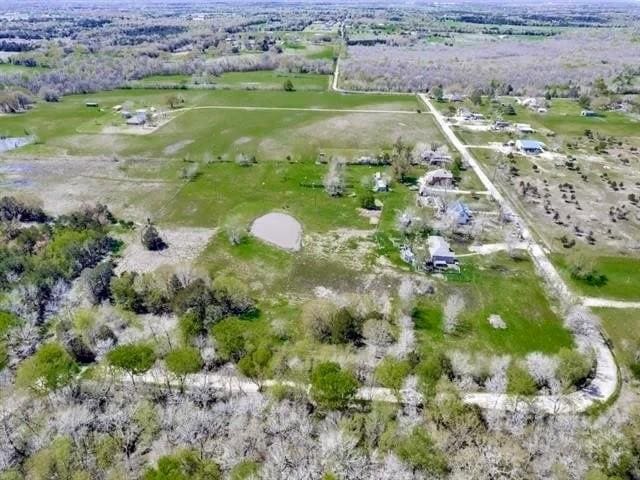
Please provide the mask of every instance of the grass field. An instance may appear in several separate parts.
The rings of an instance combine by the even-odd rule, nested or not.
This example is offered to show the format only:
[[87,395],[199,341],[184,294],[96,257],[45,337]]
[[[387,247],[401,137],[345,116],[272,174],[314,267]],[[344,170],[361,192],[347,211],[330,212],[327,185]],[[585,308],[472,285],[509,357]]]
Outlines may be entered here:
[[614,353],[619,362],[626,366],[635,365],[640,365],[640,358],[636,357],[640,354],[640,310],[634,309],[616,309],[598,308],[593,311],[600,317],[602,326],[606,334],[613,343]]
[[[322,188],[322,179],[327,170],[327,166],[310,163],[290,164],[286,162],[262,162],[250,167],[244,167],[231,163],[216,163],[203,166],[199,176],[185,185],[171,203],[167,205],[162,220],[168,223],[195,226],[217,226],[229,216],[241,216],[248,224],[253,218],[273,210],[286,211],[301,221],[304,228],[314,231],[324,231],[341,227],[362,228],[367,226],[366,219],[359,217],[356,210],[359,205],[358,198],[350,196],[335,198],[329,197]],[[354,185],[351,191],[359,189],[361,174],[373,175],[373,170],[366,167],[348,168],[347,184]],[[316,183],[316,188],[302,185]]]
[[[217,76],[210,75],[205,79],[207,84],[220,89],[259,90],[283,90],[283,85],[286,80],[291,80],[296,91],[326,91],[329,83],[329,75],[302,74],[274,71],[252,71],[250,72],[230,72]],[[193,78],[188,75],[154,75],[132,83],[132,85],[139,88],[152,87],[183,86],[187,87],[192,86]]]
[[[604,112],[600,117],[584,117],[579,114],[583,109],[576,101],[565,99],[552,99],[548,112],[541,114],[516,104],[514,99],[510,97],[501,97],[498,102],[513,105],[517,115],[503,116],[504,120],[514,123],[530,123],[535,130],[549,130],[560,136],[582,136],[586,128],[602,134],[617,137],[632,137],[640,139],[640,121],[622,113],[614,112]],[[483,105],[474,105],[467,101],[463,105],[472,110],[483,114],[488,118],[499,116],[493,105],[485,99]],[[445,102],[441,103],[435,101],[434,105],[442,111],[447,112],[450,104]],[[501,134],[497,133],[496,138],[498,142]],[[469,140],[475,134],[471,134]]]
[[[575,254],[570,256],[557,254],[551,256],[565,278],[575,290],[583,295],[597,297],[601,297],[622,300],[640,300],[640,258],[628,256],[599,256],[586,254]],[[593,286],[571,276],[571,269],[576,265],[581,265],[585,271],[594,271],[606,275],[607,281],[605,285],[599,286]]]
[[[31,133],[38,137],[39,143],[17,151],[19,153],[89,155],[111,154],[174,157],[213,155],[232,159],[238,153],[253,154],[262,160],[283,159],[288,155],[297,160],[314,160],[322,148],[351,149],[370,154],[389,147],[401,135],[406,142],[428,141],[445,142],[430,115],[415,113],[416,103],[414,98],[402,96],[387,96],[343,95],[326,92],[197,91],[193,90],[177,91],[186,101],[181,106],[188,110],[170,113],[172,120],[151,134],[135,135],[107,132],[105,128],[124,123],[119,115],[111,110],[112,106],[129,102],[133,108],[151,107],[164,108],[169,91],[149,90],[120,90],[98,94],[66,97],[60,104],[41,103],[25,114],[0,117],[0,134],[13,136]],[[301,111],[271,110],[250,111],[252,107],[267,108],[293,108]],[[102,108],[87,108],[85,101],[97,101]],[[245,107],[250,110],[216,109],[218,106]],[[343,112],[339,110],[362,110],[366,112]],[[323,112],[312,109],[330,109],[335,111]],[[369,114],[365,110],[378,110]]]
[[[427,347],[433,343],[441,343],[448,347],[521,356],[533,351],[555,354],[560,348],[573,346],[571,333],[563,327],[561,320],[551,307],[530,260],[514,260],[503,254],[486,257],[468,257],[463,260],[461,274],[449,274],[446,286],[435,299],[419,304],[415,317],[415,323],[421,343]],[[453,294],[462,295],[466,305],[459,318],[460,328],[455,335],[443,335],[443,309],[447,296]],[[493,314],[500,315],[507,325],[505,330],[494,329],[488,322],[488,317]]]
[[28,67],[20,65],[16,65],[8,63],[0,63],[0,74],[19,74],[29,76],[40,72],[45,69],[41,67]]

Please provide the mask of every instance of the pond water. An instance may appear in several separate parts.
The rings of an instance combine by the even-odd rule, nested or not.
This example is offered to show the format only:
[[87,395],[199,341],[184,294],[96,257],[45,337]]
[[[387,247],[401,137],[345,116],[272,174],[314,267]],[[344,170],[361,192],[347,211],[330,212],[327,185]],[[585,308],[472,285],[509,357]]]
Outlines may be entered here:
[[25,136],[23,137],[10,137],[0,138],[0,153],[16,149],[27,145],[34,142],[34,137],[30,136]]
[[302,225],[293,217],[286,214],[273,212],[262,216],[256,219],[251,226],[251,234],[264,241],[286,250],[299,251],[302,245]]

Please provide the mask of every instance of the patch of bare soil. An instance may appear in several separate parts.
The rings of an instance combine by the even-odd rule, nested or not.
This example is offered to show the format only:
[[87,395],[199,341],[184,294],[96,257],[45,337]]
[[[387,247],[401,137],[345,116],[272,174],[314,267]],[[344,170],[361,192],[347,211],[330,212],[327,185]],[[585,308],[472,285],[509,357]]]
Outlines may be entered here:
[[[55,157],[51,158],[9,157],[0,161],[0,191],[32,197],[41,201],[44,209],[49,213],[56,215],[71,212],[84,203],[104,203],[117,215],[130,220],[142,221],[152,216],[156,205],[160,205],[179,185],[156,180],[130,178],[121,167],[122,163],[103,157]],[[151,171],[155,166],[154,161],[145,161]]]
[[136,232],[125,239],[127,245],[116,267],[116,272],[133,271],[141,273],[153,272],[161,267],[174,267],[184,265],[190,265],[202,252],[216,231],[212,229],[196,228],[175,228],[171,229],[159,228],[160,235],[168,245],[166,249],[159,251],[149,251],[142,244],[139,237],[140,231]]
[[163,154],[166,155],[174,155],[176,154],[185,147],[193,143],[193,140],[182,140],[184,141],[180,141],[168,146],[163,149]]
[[304,242],[307,253],[323,258],[339,258],[341,262],[350,267],[358,269],[362,268],[363,259],[373,251],[376,246],[372,238],[374,230],[339,229],[323,234],[313,234],[305,235]]
[[379,222],[381,216],[382,210],[371,210],[360,208],[358,208],[358,212],[360,216],[364,217],[369,219],[369,223],[372,225],[377,225]]

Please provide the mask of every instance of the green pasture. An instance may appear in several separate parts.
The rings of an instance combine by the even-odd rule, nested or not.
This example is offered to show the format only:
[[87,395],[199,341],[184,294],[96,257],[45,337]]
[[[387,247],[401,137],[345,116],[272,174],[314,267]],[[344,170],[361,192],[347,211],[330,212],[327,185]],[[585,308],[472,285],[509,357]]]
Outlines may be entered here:
[[[564,347],[571,347],[573,343],[571,333],[562,326],[562,320],[553,309],[530,259],[514,260],[503,253],[484,257],[467,257],[461,261],[461,274],[447,274],[447,282],[435,298],[422,300],[414,313],[414,320],[420,343],[426,348],[433,344],[444,344],[447,348],[465,349],[500,354],[511,354],[521,356],[534,351],[553,353]],[[459,327],[454,335],[443,334],[443,309],[449,295],[458,294],[464,299],[464,309],[459,317]],[[507,329],[494,329],[487,320],[491,314],[500,315],[507,325]]]

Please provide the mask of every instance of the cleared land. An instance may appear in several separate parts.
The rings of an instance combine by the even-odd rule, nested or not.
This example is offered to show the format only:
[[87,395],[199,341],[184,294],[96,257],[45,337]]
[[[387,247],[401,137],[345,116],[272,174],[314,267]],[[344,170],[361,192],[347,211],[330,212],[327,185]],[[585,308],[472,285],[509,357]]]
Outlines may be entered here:
[[[158,75],[150,76],[138,81],[132,82],[132,86],[139,88],[164,88],[172,86],[181,87],[250,90],[283,90],[284,81],[291,80],[295,91],[326,91],[329,83],[329,76],[316,74],[301,74],[273,71],[256,71],[254,72],[229,72],[216,76],[210,75],[202,77],[193,77],[186,75]],[[310,54],[312,59],[315,54],[326,55],[323,51]],[[331,58],[322,56],[316,58]]]
[[[153,157],[179,155],[200,158],[207,154],[216,158],[233,160],[238,153],[254,155],[260,160],[284,159],[288,155],[295,160],[314,160],[321,148],[356,149],[370,154],[391,146],[399,135],[407,141],[444,141],[429,115],[391,113],[397,111],[416,112],[417,104],[414,98],[399,96],[362,96],[317,92],[170,91],[146,90],[121,90],[97,95],[67,97],[61,104],[40,103],[33,110],[18,116],[0,117],[0,133],[8,136],[21,135],[26,131],[37,136],[38,143],[16,153],[80,155],[102,155],[108,152],[129,156],[133,155]],[[130,104],[132,109],[153,107],[166,110],[170,120],[148,135],[126,135],[109,133],[115,125],[123,132],[124,121],[112,106]],[[172,113],[165,104],[171,93],[180,95],[185,101],[179,105],[183,110]],[[166,148],[185,141],[191,143],[176,151]],[[248,108],[235,110],[204,108],[208,106]],[[97,102],[101,108],[85,107],[87,101]],[[250,111],[249,107],[257,107],[263,110]],[[280,110],[288,108],[301,109],[296,111]],[[331,111],[316,111],[312,109],[325,109]]]

